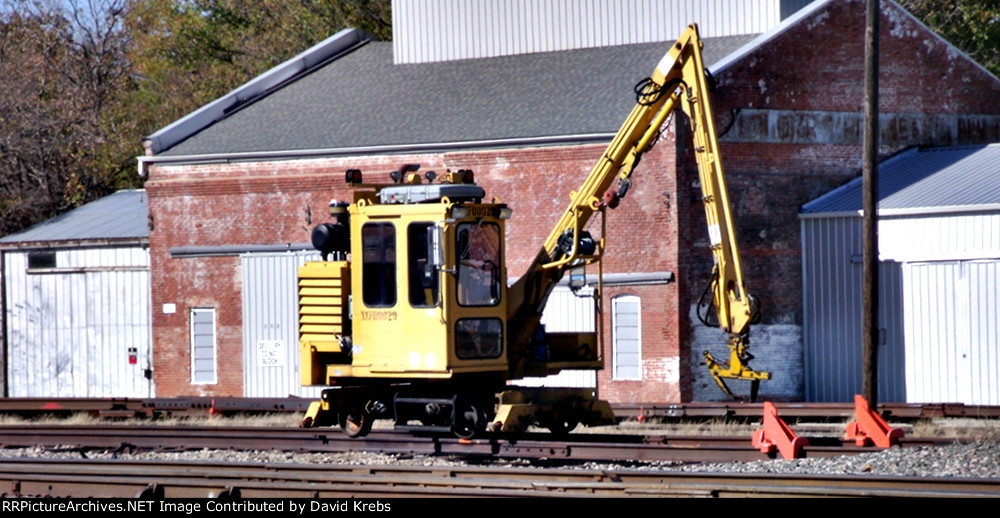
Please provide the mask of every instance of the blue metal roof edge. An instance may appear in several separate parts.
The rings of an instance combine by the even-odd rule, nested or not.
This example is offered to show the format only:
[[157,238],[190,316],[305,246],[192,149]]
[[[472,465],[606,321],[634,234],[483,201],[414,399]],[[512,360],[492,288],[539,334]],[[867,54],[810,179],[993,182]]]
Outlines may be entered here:
[[[899,166],[909,167],[908,162],[921,160],[920,155],[939,152],[955,153],[968,150],[969,154],[958,159],[954,162],[940,166],[932,172],[919,178],[914,178],[902,189],[895,189],[890,192],[880,193],[878,214],[887,216],[892,215],[934,214],[996,211],[1000,206],[995,202],[975,202],[943,205],[911,206],[902,207],[882,206],[903,190],[908,189],[913,185],[939,174],[945,173],[963,162],[991,149],[1000,149],[1000,143],[950,146],[912,147],[881,162],[878,167],[879,183],[891,182],[889,175],[895,175]],[[838,203],[838,199],[845,195],[847,191],[858,191],[854,196],[860,197],[861,184],[863,180],[860,176],[840,186],[801,206],[799,215],[800,219],[861,216],[863,212],[855,206],[844,208],[842,203]],[[835,206],[829,207],[832,202]]]
[[149,153],[155,154],[163,151],[186,139],[220,119],[235,108],[257,99],[282,83],[308,72],[358,45],[371,40],[372,36],[360,29],[344,29],[301,53],[251,80],[227,94],[161,129],[144,139]]
[[[859,176],[846,183],[802,205],[800,209],[800,214],[809,214],[815,212],[813,207],[822,206],[828,200],[837,196],[847,190],[853,189],[860,185],[863,180],[863,176]],[[891,165],[897,162],[908,158],[912,155],[919,153],[921,149],[920,147],[912,147],[888,158],[878,164],[877,169],[880,174],[884,167]],[[856,211],[848,211],[847,212],[853,213]]]

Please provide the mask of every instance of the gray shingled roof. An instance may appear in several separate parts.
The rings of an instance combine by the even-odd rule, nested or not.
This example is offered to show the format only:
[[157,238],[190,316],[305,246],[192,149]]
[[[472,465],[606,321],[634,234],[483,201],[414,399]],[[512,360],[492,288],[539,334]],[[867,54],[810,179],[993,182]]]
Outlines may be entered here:
[[[279,88],[267,96],[233,112],[185,140],[164,151],[157,156],[181,156],[333,149],[378,146],[397,146],[571,136],[593,134],[614,134],[634,104],[633,85],[651,73],[671,42],[629,45],[410,65],[393,65],[391,42],[370,42]],[[705,62],[711,65],[754,39],[755,35],[705,39]]]
[[[878,174],[879,194],[879,211],[966,209],[981,207],[1000,207],[1000,143],[983,146],[970,146],[939,148],[913,149],[880,163]],[[802,209],[803,214],[856,213],[862,209],[862,180],[860,177],[804,205]]]
[[110,195],[43,222],[19,233],[7,236],[0,240],[0,248],[17,248],[17,245],[36,243],[99,240],[99,241],[148,240],[148,205],[145,190],[121,190]]

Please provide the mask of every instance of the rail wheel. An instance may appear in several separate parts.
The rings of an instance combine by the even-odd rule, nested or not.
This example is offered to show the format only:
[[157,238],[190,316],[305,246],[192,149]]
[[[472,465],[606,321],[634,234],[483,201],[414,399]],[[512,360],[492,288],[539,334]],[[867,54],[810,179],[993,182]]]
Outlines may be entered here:
[[362,405],[350,405],[350,406],[341,410],[339,418],[341,428],[348,437],[354,438],[366,436],[371,431],[374,419],[370,412]]
[[486,419],[485,415],[482,409],[477,403],[466,400],[457,399],[454,408],[455,415],[452,427],[453,433],[460,438],[471,438],[485,429]]
[[553,435],[565,435],[574,430],[578,426],[579,422],[575,420],[557,420],[545,423],[543,427],[548,429]]

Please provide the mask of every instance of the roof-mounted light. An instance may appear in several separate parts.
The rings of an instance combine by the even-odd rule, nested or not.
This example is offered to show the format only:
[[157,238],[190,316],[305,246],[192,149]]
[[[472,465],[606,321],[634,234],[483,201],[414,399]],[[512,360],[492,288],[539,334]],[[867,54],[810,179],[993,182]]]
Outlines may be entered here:
[[469,212],[468,208],[464,207],[453,207],[451,211],[451,217],[456,220],[460,220],[465,218],[468,216]]

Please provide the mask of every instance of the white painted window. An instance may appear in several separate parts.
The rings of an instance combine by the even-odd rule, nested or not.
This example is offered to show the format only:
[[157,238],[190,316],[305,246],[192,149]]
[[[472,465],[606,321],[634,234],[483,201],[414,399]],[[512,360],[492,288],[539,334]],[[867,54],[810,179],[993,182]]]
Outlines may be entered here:
[[613,380],[641,380],[641,306],[639,297],[634,295],[620,295],[612,299],[612,318],[613,366]]
[[193,384],[213,384],[217,382],[217,358],[215,324],[215,308],[192,308],[190,315],[191,339],[191,379]]

